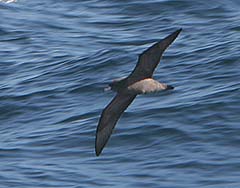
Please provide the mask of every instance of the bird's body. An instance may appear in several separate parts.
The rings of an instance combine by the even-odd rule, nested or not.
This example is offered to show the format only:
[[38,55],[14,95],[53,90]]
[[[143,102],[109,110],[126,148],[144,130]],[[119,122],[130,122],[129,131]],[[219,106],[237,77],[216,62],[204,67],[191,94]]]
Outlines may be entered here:
[[[121,87],[121,85],[116,91],[115,89],[112,91],[120,92],[118,93],[135,94],[144,94],[156,92],[163,90],[169,89],[173,89],[173,87],[169,85],[162,83],[159,82],[151,78],[147,78],[133,83],[129,85],[124,83],[125,87]],[[122,80],[117,81],[120,82],[122,82]]]
[[157,81],[152,78],[153,73],[160,60],[162,55],[165,50],[176,38],[181,31],[181,29],[179,29],[162,40],[160,42],[156,43],[141,54],[139,57],[137,65],[129,76],[125,78],[116,80],[109,84],[109,88],[118,93],[114,98],[107,106],[103,111],[100,118],[96,133],[95,147],[96,155],[100,155],[112,132],[117,122],[121,115],[124,111],[132,102],[138,94],[144,94],[148,93],[157,92],[163,90],[174,89],[171,85],[164,84]]
[[144,94],[156,92],[163,90],[169,89],[173,89],[173,87],[163,83],[161,83],[151,78],[147,78],[140,81],[136,82],[128,87],[128,91],[130,91],[130,93],[140,94]]

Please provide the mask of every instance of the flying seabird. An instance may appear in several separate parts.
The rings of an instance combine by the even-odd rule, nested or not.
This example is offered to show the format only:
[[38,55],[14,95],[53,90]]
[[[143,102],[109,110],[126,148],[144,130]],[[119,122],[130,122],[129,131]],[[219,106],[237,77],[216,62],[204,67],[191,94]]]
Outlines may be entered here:
[[125,78],[116,80],[109,84],[109,88],[117,93],[113,99],[106,107],[102,112],[96,131],[95,148],[96,155],[99,156],[110,137],[111,134],[118,120],[127,107],[129,106],[138,94],[143,94],[165,90],[174,89],[173,86],[158,82],[152,78],[154,70],[157,66],[160,61],[162,55],[165,50],[178,36],[182,29],[179,29],[160,41],[156,43],[139,55],[138,61],[136,66],[129,76]]

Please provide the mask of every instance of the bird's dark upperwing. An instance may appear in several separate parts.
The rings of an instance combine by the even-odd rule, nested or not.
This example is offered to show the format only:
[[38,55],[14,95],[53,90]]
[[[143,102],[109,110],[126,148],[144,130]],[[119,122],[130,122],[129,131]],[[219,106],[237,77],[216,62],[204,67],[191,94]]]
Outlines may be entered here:
[[103,111],[100,118],[96,133],[95,147],[95,151],[97,156],[102,152],[102,150],[110,137],[111,134],[118,120],[126,108],[129,106],[136,96],[132,94],[132,95],[120,93],[117,93],[117,94],[114,98]]
[[160,42],[155,43],[155,44],[146,50],[140,55],[139,54],[138,62],[135,68],[129,76],[128,79],[129,83],[141,80],[147,78],[151,78],[153,74],[154,70],[157,66],[160,61],[162,55],[165,50],[176,38],[181,31],[183,29],[179,29],[160,41]]

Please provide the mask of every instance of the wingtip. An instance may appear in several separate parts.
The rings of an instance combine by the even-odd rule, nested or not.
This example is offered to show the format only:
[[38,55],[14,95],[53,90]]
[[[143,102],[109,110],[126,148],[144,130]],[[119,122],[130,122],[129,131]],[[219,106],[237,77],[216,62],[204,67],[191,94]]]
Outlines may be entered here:
[[95,148],[95,154],[97,157],[100,156],[100,155],[102,151],[102,149],[99,149],[96,145]]
[[181,32],[182,30],[182,28],[179,28],[178,31]]
[[176,30],[172,33],[163,39],[158,43],[157,44],[161,46],[162,52],[165,51],[166,48],[170,45],[171,45],[172,42],[177,38],[179,34],[182,30],[182,28],[180,28]]
[[182,30],[182,28],[180,28],[178,29],[174,32],[171,34],[176,36],[175,39],[177,37]]
[[98,135],[96,135],[95,144],[95,152],[96,156],[99,156],[101,154],[103,147],[100,147],[100,145],[98,139]]
[[100,156],[101,153],[102,152],[95,149],[95,153],[97,157]]
[[105,146],[108,141],[109,138],[111,134],[111,132],[110,132],[106,129],[102,131],[97,130],[95,141],[95,152],[96,156],[99,156],[102,152]]
[[180,28],[176,31],[178,34],[184,29],[181,28]]

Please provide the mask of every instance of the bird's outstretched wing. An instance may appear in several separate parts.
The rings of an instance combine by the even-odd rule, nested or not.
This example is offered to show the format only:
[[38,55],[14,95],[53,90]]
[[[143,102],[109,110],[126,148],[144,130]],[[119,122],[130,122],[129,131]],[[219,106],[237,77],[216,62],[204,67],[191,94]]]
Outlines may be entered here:
[[128,80],[129,82],[133,82],[147,78],[151,78],[153,74],[154,70],[157,66],[160,61],[162,55],[165,50],[176,38],[181,31],[183,29],[178,29],[180,30],[177,30],[165,38],[160,41],[156,43],[146,50],[140,55],[139,56],[138,61],[136,66],[130,75],[129,74]]
[[136,96],[136,95],[131,94],[133,95],[118,93],[117,94],[114,98],[107,106],[103,111],[100,118],[99,123],[97,127],[95,145],[95,151],[97,156],[101,154],[102,150],[106,144],[118,120],[126,108],[129,106]]

